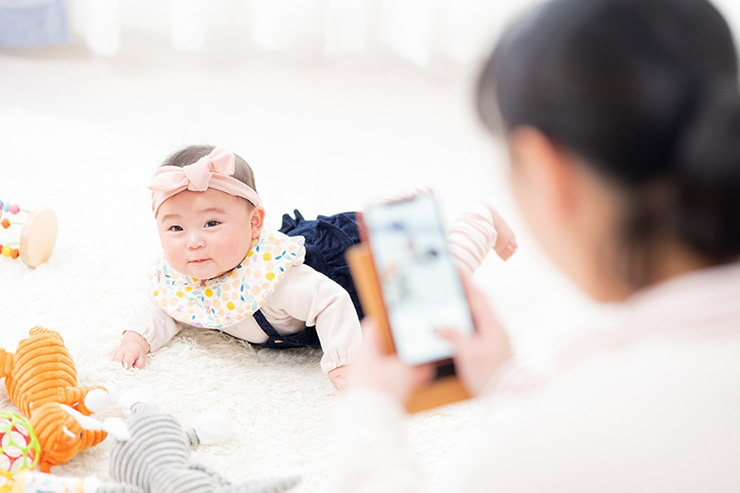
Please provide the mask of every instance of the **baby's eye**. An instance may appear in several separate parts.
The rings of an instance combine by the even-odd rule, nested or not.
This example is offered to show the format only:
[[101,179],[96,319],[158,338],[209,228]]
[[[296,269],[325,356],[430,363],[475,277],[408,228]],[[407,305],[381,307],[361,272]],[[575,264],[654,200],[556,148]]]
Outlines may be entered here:
[[216,220],[211,220],[206,223],[206,227],[214,227],[222,223]]
[[183,231],[182,227],[181,227],[177,225],[173,225],[167,230],[170,231],[175,232],[179,232]]

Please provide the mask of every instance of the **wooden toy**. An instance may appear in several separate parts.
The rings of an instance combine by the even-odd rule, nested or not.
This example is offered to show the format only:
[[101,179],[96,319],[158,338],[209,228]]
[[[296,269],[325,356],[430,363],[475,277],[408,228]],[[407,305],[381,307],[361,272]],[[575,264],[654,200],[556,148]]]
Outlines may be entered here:
[[[19,241],[0,244],[0,252],[3,256],[15,259],[19,257],[29,267],[34,268],[48,260],[53,250],[57,235],[57,220],[56,215],[52,209],[44,208],[28,211],[14,204],[0,200],[0,226],[7,231],[12,226],[21,226]],[[24,213],[25,219],[20,221],[15,217],[11,220],[11,216],[16,216]]]

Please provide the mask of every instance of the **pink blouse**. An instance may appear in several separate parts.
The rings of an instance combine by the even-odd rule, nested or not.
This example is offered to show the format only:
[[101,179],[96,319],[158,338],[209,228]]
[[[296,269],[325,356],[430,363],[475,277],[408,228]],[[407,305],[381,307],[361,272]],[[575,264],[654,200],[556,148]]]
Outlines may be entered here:
[[453,447],[458,452],[434,474],[424,474],[404,444],[405,425],[402,407],[385,393],[370,389],[357,389],[347,397],[341,416],[339,436],[343,436],[335,490],[343,492],[443,491],[448,492],[528,492],[740,491],[740,274],[740,263],[694,272],[642,290],[625,303],[626,318],[619,330],[589,334],[558,354],[554,372],[534,377],[512,361],[498,371],[479,400],[480,416],[458,443],[439,443],[440,454]]

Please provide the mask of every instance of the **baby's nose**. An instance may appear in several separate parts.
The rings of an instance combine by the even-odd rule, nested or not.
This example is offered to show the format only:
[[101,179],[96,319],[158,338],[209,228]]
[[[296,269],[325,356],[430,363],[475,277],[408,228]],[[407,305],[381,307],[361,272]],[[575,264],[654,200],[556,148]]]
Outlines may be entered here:
[[190,235],[189,234],[187,245],[188,249],[194,250],[203,247],[205,243],[201,235],[195,233]]

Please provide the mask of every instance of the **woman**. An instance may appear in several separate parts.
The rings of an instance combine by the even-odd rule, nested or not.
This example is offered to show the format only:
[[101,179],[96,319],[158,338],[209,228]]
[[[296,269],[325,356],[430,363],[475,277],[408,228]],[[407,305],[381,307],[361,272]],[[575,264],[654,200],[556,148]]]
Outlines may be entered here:
[[439,332],[456,346],[457,371],[471,392],[485,399],[483,417],[459,445],[460,455],[433,485],[426,483],[401,443],[402,401],[429,378],[429,368],[408,369],[367,343],[345,408],[347,444],[338,487],[340,491],[717,491],[740,488],[740,281],[740,99],[737,55],[729,27],[707,0],[554,0],[543,5],[507,31],[489,60],[479,81],[478,104],[483,120],[492,131],[504,134],[512,164],[512,185],[521,210],[547,255],[590,296],[598,301],[623,303],[630,317],[619,331],[592,335],[558,356],[559,368],[545,377],[528,375],[511,359],[507,337],[481,294],[469,285],[469,296],[479,334],[469,339],[447,329]]

